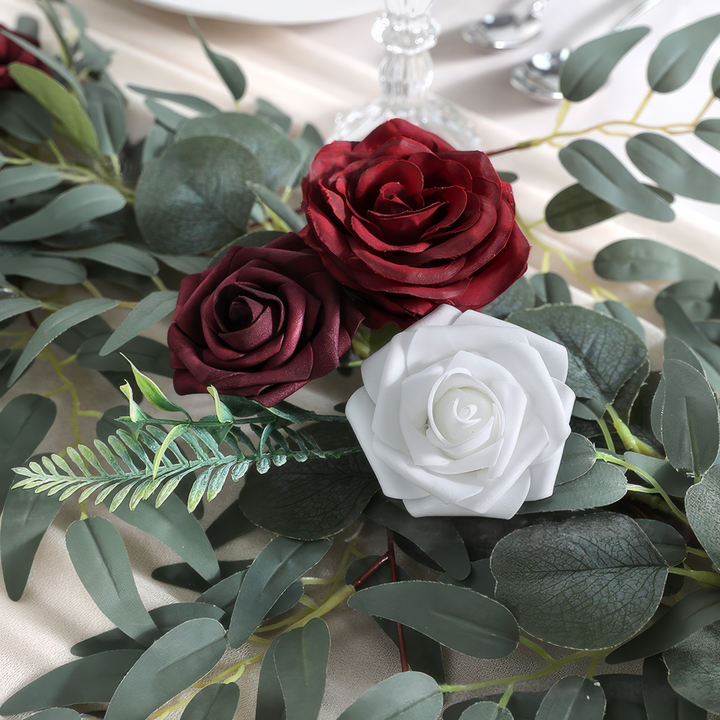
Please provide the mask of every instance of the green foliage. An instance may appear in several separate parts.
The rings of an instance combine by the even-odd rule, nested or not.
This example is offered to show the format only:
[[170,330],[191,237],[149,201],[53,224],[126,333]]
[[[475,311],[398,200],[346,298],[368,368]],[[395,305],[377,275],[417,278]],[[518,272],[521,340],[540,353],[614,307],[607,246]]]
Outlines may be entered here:
[[535,720],[554,720],[559,717],[568,720],[602,720],[605,712],[605,696],[599,683],[590,679],[573,676],[569,676],[558,681],[548,692],[541,704]]
[[693,531],[702,545],[716,564],[720,561],[720,467],[715,466],[708,468],[701,481],[689,488],[685,497],[688,520]]
[[0,98],[0,128],[15,138],[24,142],[33,143],[43,143],[51,137],[53,130],[52,120],[46,109],[30,95],[23,93],[1,93]]
[[29,165],[25,166],[6,168],[0,175],[0,202],[15,199],[53,188],[60,184],[63,179],[61,174],[53,168]]
[[182,715],[182,720],[233,720],[240,696],[240,692],[237,684],[216,684],[205,687],[196,694],[188,704]]
[[654,656],[646,659],[643,665],[643,674],[642,687],[645,706],[649,720],[706,720],[707,714],[704,710],[686,700],[675,692],[668,682],[668,671],[660,656]]
[[500,319],[504,319],[513,312],[517,310],[534,307],[535,301],[535,292],[532,286],[527,279],[523,276],[501,295],[482,309],[483,314],[484,313]]

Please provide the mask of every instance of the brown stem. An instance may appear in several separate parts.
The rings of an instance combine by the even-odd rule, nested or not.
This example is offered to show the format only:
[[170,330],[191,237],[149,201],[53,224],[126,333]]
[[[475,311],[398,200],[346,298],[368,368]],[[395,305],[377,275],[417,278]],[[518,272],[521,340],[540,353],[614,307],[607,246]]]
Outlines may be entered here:
[[522,145],[513,145],[494,150],[486,151],[486,155],[489,157],[506,153],[515,151],[520,149],[524,149]]
[[[387,554],[389,558],[391,571],[391,577],[393,582],[398,581],[398,571],[396,562],[394,541],[392,530],[387,530],[388,549]],[[400,622],[396,623],[397,630],[402,672],[406,672],[410,669],[407,657],[407,653],[404,636],[404,629]]]
[[387,553],[377,560],[361,575],[353,582],[351,583],[354,589],[356,590],[360,589],[375,572],[390,559],[389,553]]

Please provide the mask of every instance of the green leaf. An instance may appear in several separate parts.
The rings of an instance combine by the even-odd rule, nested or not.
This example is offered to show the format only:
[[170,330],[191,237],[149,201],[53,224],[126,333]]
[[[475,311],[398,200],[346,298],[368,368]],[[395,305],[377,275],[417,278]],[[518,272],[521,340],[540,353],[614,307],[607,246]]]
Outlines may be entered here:
[[596,462],[588,472],[574,480],[556,486],[552,495],[548,498],[523,503],[518,514],[523,514],[540,512],[571,511],[583,510],[608,505],[618,501],[625,496],[627,483],[623,471],[616,466],[603,462]]
[[0,512],[3,507],[14,478],[13,468],[23,463],[31,456],[52,426],[56,416],[56,406],[52,400],[36,394],[22,394],[7,403],[0,413]]
[[52,257],[80,258],[94,261],[129,272],[151,277],[158,273],[158,265],[154,258],[146,252],[124,244],[111,242],[103,245],[77,250],[70,250],[52,253]]
[[598,682],[590,679],[573,676],[569,676],[561,679],[552,686],[543,700],[534,720],[602,720],[605,712],[605,697],[602,689]]
[[507,656],[517,647],[519,634],[516,621],[507,609],[495,601],[468,588],[436,582],[422,581],[390,583],[364,589],[349,598],[348,603],[350,607],[412,627],[446,646],[470,656],[482,658],[498,658]]
[[[511,713],[511,717],[501,716],[500,720],[511,720],[512,717],[516,720],[534,720],[536,713],[545,694],[544,692],[530,692],[514,691],[507,704],[507,710]],[[446,707],[443,714],[443,720],[460,720],[462,712],[478,703],[477,698],[464,701]],[[487,698],[493,704],[500,701],[502,695],[495,695]]]
[[176,254],[196,254],[228,243],[245,231],[255,195],[246,186],[247,180],[262,182],[262,169],[252,154],[240,143],[221,137],[192,137],[177,142],[166,149],[161,156],[146,166],[138,183],[136,199],[137,220],[144,238],[154,251]]
[[607,313],[619,320],[636,333],[641,340],[645,343],[645,332],[643,327],[637,317],[627,306],[620,302],[611,300],[608,300],[600,304],[596,304],[595,309],[602,311],[607,311]]
[[667,669],[660,656],[648,657],[643,664],[643,679],[642,684],[643,694],[648,720],[706,720],[708,713],[676,694],[669,684]]
[[660,603],[667,574],[667,566],[644,532],[627,516],[608,513],[597,513],[570,519],[564,523],[538,525],[518,530],[499,541],[492,554],[491,569],[497,581],[496,596],[516,617],[521,627],[534,636],[560,646],[581,649],[597,649],[611,647],[625,641],[640,630],[651,617]]
[[504,182],[510,183],[514,183],[518,179],[518,175],[516,173],[508,171],[497,171],[499,178]]
[[438,720],[443,704],[442,695],[436,682],[428,676],[421,673],[409,671],[389,678],[373,686],[362,695],[339,716],[338,720],[411,720]]
[[150,98],[167,100],[182,105],[205,115],[213,115],[222,111],[217,106],[203,99],[193,95],[169,92],[162,91],[136,85],[130,84],[128,89]]
[[[706,119],[697,124],[694,130],[694,134],[713,148],[720,150],[720,119]],[[0,123],[2,123],[2,119],[0,115]],[[717,66],[720,67],[720,62]]]
[[720,15],[714,15],[682,28],[664,37],[650,57],[647,72],[647,79],[652,90],[662,93],[672,92],[683,86],[691,78],[704,54],[720,32]]
[[459,581],[452,577],[449,573],[445,573],[438,578],[438,582],[442,582],[469,588],[494,600],[495,588],[495,579],[490,569],[490,561],[488,557],[471,562],[471,574],[466,578]]
[[662,437],[668,460],[679,471],[693,474],[698,478],[714,463],[720,449],[720,418],[716,399],[713,389],[701,373],[686,363],[673,359],[666,359],[663,364],[663,375],[665,382],[664,401],[661,419]]
[[650,28],[642,26],[613,32],[607,35],[590,41],[580,46],[571,53],[562,67],[559,80],[559,89],[565,99],[571,102],[579,102],[588,98],[604,85],[612,71],[625,54],[650,32]]
[[236,500],[218,516],[205,531],[208,538],[213,548],[218,548],[225,544],[254,530],[257,526],[248,519],[244,514],[238,502]]
[[626,149],[629,158],[640,171],[663,187],[674,193],[694,199],[714,203],[720,203],[720,177],[699,162],[670,138],[654,133],[641,133],[627,140]]
[[675,497],[684,498],[687,490],[693,485],[693,479],[685,474],[679,472],[673,468],[671,464],[665,460],[651,457],[633,452],[625,452],[624,459],[628,462],[640,468],[648,473],[655,478],[662,488],[670,495]]
[[605,695],[607,705],[606,706],[605,720],[647,720],[642,693],[642,679],[640,675],[620,674],[603,674],[595,677],[601,686]]
[[225,631],[221,624],[215,620],[207,618],[197,618],[181,624],[157,640],[143,655],[122,681],[115,692],[105,715],[105,720],[146,720],[147,716],[208,673],[218,663],[226,648]]
[[[680,281],[665,288],[656,295],[655,302],[656,308],[660,314],[664,314],[664,305],[668,296],[672,296],[689,318],[693,321],[701,321],[720,317],[720,289],[717,281],[709,280],[694,279]],[[687,352],[695,354],[689,347]],[[675,343],[681,340],[672,338]],[[694,361],[688,364],[696,365]],[[685,359],[683,356],[677,359]]]
[[16,242],[46,238],[72,229],[83,223],[117,212],[125,206],[125,200],[117,190],[106,185],[88,184],[74,187],[60,194],[39,210],[0,229],[0,241]]
[[685,559],[687,555],[687,550],[685,541],[678,531],[670,525],[662,521],[649,519],[636,519],[635,521],[646,534],[656,549],[664,559],[668,566],[673,566],[680,565]]
[[330,634],[325,621],[318,617],[280,637],[274,651],[275,666],[287,709],[286,714],[287,720],[316,720],[321,708],[326,681],[327,665],[330,648]]
[[173,255],[166,255],[154,252],[152,254],[167,266],[184,274],[191,274],[201,272],[207,268],[209,262],[207,257],[188,255],[189,256]]
[[0,713],[7,715],[31,711],[49,707],[90,703],[108,703],[123,678],[143,654],[141,650],[119,650],[102,653],[70,662],[53,670],[28,684],[15,693],[0,706]]
[[188,18],[193,31],[202,44],[206,54],[236,101],[240,100],[245,91],[246,85],[245,77],[240,69],[234,61],[230,58],[214,51],[209,47],[204,39],[198,26],[193,18]]
[[676,215],[667,203],[633,177],[612,152],[597,142],[585,138],[574,141],[560,151],[558,156],[564,168],[586,189],[608,203],[622,210],[656,220],[670,223]]
[[19,600],[24,591],[35,555],[43,537],[62,505],[57,498],[20,489],[9,492],[5,505],[0,527],[0,548],[2,559],[2,568],[6,591],[11,600]]
[[172,378],[173,371],[170,365],[170,352],[166,344],[144,337],[137,337],[130,340],[123,346],[123,353],[116,351],[108,355],[102,356],[98,353],[105,345],[112,334],[98,334],[82,343],[77,352],[77,361],[79,365],[103,372],[115,372],[127,375],[128,359],[139,369],[145,372],[151,372]]
[[195,137],[209,136],[226,138],[240,143],[252,153],[262,169],[265,178],[247,178],[258,183],[263,183],[272,191],[292,184],[302,160],[299,150],[288,137],[273,125],[253,115],[232,112],[219,114],[209,118],[198,118],[190,120],[178,131],[177,140],[180,141]]
[[143,167],[155,158],[159,156],[172,141],[174,134],[157,122],[155,122],[143,143],[141,158],[141,163]]
[[370,519],[410,540],[431,559],[457,579],[464,579],[471,571],[470,561],[466,547],[452,522],[447,518],[429,517],[413,518],[404,507],[379,494],[369,503],[364,512]]
[[305,221],[273,192],[264,185],[258,183],[248,182],[248,186],[252,189],[259,201],[262,203],[284,223],[287,225],[288,231],[297,232],[301,230],[305,225]]
[[146,97],[145,104],[155,118],[156,122],[172,133],[176,132],[188,119],[186,115],[181,114],[161,103]]
[[87,273],[84,265],[61,258],[38,257],[34,255],[11,255],[2,259],[2,270],[9,275],[15,275],[56,285],[75,285],[87,281]]
[[113,512],[116,516],[156,538],[176,553],[209,582],[217,582],[220,578],[220,569],[211,545],[197,520],[187,509],[184,502],[172,494],[158,509],[151,503],[141,502],[132,511],[126,503],[121,505]]
[[85,89],[88,106],[88,114],[96,130],[100,152],[105,155],[117,154],[121,151],[127,139],[127,129],[125,115],[125,106],[119,94],[100,82],[91,82]]
[[608,655],[605,661],[611,664],[621,663],[655,655],[671,648],[684,641],[697,631],[704,627],[720,620],[720,590],[716,588],[705,588],[695,591],[681,599],[661,617],[642,632]]
[[136,587],[129,558],[120,534],[110,522],[100,517],[93,517],[73,522],[66,532],[67,549],[74,567],[82,583],[100,610],[125,633],[144,645],[149,645],[157,636],[158,630],[144,606]]
[[524,275],[501,295],[482,309],[481,312],[500,319],[504,319],[513,312],[517,310],[534,307],[535,301],[535,291]]
[[545,273],[539,273],[533,276],[530,281],[541,304],[546,303],[556,304],[559,303],[572,303],[572,299],[569,286],[565,279],[556,273],[550,272]]
[[561,344],[568,349],[569,366],[567,383],[578,397],[596,400],[604,405],[612,403],[620,389],[646,360],[647,352],[644,344],[632,330],[618,320],[579,306],[547,305],[536,309],[516,311],[507,320]]
[[73,303],[59,310],[43,321],[26,346],[17,362],[8,382],[9,386],[13,384],[30,364],[45,347],[65,331],[80,323],[104,312],[116,306],[118,301],[106,299],[93,298]]
[[594,261],[594,270],[602,278],[618,281],[654,280],[709,280],[714,282],[720,280],[720,271],[695,257],[659,242],[640,238],[632,238],[618,241],[607,246],[598,253]]
[[496,703],[488,701],[482,701],[472,705],[464,711],[460,717],[460,720],[513,720],[513,716],[507,708],[501,707]]
[[0,202],[31,195],[58,186],[63,180],[62,176],[55,168],[39,165],[24,166],[7,168],[0,173]]
[[9,298],[4,300],[0,300],[0,322],[1,322],[41,307],[42,301],[29,298]]
[[188,704],[181,716],[182,720],[233,720],[240,696],[240,691],[238,685],[234,683],[228,684],[214,684],[206,687],[199,691]]
[[701,482],[690,487],[685,497],[686,511],[690,525],[695,534],[716,565],[720,564],[720,467],[714,466],[707,470]]
[[95,156],[99,153],[98,140],[92,123],[79,100],[59,83],[37,68],[13,62],[9,69],[10,75],[21,88],[43,106],[53,118],[58,131],[79,148],[90,155]]
[[19,140],[33,144],[39,144],[48,140],[52,135],[53,130],[51,117],[42,105],[29,95],[21,92],[5,92],[0,95],[0,128]]
[[720,655],[720,620],[704,627],[674,647],[663,653],[663,659],[669,672],[668,679],[671,686],[678,694],[691,702],[713,713],[720,713],[720,686],[717,681],[717,659]]
[[274,651],[281,636],[277,636],[269,646],[263,659],[258,681],[255,720],[286,720],[285,711],[285,703],[274,660]]
[[262,621],[267,613],[283,593],[308,570],[318,563],[330,548],[331,540],[319,540],[307,543],[282,537],[273,540],[261,551],[247,571],[239,592],[235,606],[240,612],[233,612],[228,637],[231,647],[238,647],[246,641]]
[[[154,569],[151,576],[161,582],[203,593],[213,588],[218,588],[219,584],[213,586],[201,576],[186,563],[176,563],[159,567]],[[252,560],[239,560],[237,561],[219,561],[220,573],[223,580],[245,569],[251,564]],[[237,593],[237,591],[232,599],[233,603]],[[239,581],[236,588],[239,592]]]
[[66,708],[50,708],[52,709],[45,710],[31,716],[29,720],[70,720],[79,719],[82,717],[73,710]]
[[269,121],[278,127],[285,133],[289,133],[292,123],[292,118],[275,105],[267,100],[262,98],[257,98],[255,105],[255,115],[265,121]]
[[105,356],[119,349],[142,332],[151,327],[175,310],[178,295],[177,291],[160,291],[151,294],[146,297],[133,309],[109,338],[100,351],[100,356]]
[[188,419],[191,418],[185,409],[168,399],[159,387],[153,380],[142,373],[132,362],[128,360],[132,370],[134,378],[140,390],[147,401],[157,409],[167,412],[179,412],[185,414]]

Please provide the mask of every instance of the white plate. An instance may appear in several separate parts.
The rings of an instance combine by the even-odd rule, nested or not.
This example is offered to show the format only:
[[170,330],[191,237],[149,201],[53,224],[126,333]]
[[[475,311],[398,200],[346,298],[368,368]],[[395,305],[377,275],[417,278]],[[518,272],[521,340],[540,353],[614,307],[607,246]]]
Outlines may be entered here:
[[262,24],[297,24],[323,22],[352,17],[382,10],[384,6],[383,0],[135,0],[140,3],[184,14]]

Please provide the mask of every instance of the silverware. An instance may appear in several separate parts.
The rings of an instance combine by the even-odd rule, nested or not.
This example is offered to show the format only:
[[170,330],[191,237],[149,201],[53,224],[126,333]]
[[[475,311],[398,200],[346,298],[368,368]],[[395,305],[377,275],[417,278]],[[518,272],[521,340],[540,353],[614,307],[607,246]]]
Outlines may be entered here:
[[515,0],[510,3],[505,3],[493,13],[489,13],[479,20],[466,26],[462,32],[463,39],[469,44],[482,49],[503,50],[515,48],[529,41],[538,35],[542,28],[542,18],[547,0]]

